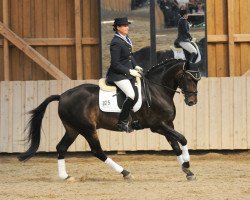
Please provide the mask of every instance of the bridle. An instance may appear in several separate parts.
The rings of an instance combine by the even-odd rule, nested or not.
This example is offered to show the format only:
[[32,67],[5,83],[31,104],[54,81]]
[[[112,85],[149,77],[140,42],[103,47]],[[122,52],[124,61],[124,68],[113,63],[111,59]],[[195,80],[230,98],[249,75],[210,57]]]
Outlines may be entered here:
[[[167,60],[166,58],[166,60],[158,64],[153,66],[148,70],[147,70],[145,74],[142,74],[143,84],[144,91],[148,107],[150,107],[151,99],[151,95],[148,84],[150,83],[167,89],[175,93],[179,93],[178,94],[182,93],[185,97],[189,97],[193,95],[197,95],[198,91],[188,91],[186,85],[187,87],[187,75],[190,74],[185,68],[185,66],[186,62],[183,63],[183,72],[178,75],[177,76],[178,86],[181,90],[181,92],[174,89],[165,85],[149,80],[146,76],[151,70],[157,67],[167,64],[170,60]],[[171,70],[175,68],[178,63],[175,63],[175,64],[165,71],[165,74],[169,73]],[[184,84],[181,84],[181,80],[184,79]],[[191,77],[196,80],[192,75]]]
[[[193,95],[197,95],[198,93],[197,89],[196,91],[188,91],[187,86],[187,75],[189,74],[184,71],[184,73],[179,73],[181,74],[177,75],[177,79],[179,87],[181,90],[182,94],[186,96],[187,97],[189,97]],[[182,85],[181,81],[182,79],[184,83]]]

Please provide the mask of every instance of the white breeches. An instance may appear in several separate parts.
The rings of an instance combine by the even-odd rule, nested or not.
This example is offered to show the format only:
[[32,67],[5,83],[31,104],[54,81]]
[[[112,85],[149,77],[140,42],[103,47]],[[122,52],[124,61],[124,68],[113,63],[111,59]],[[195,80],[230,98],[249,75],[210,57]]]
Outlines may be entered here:
[[193,53],[197,54],[198,53],[195,47],[189,42],[180,42],[179,45],[184,49],[191,53]]
[[125,93],[125,95],[133,100],[134,100],[135,97],[135,93],[131,83],[130,80],[126,79],[122,80],[113,82]]

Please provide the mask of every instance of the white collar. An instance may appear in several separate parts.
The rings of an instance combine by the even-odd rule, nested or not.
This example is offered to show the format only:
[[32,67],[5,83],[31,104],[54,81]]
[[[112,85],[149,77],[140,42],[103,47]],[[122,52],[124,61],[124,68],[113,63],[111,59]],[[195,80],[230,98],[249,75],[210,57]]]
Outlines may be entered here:
[[125,42],[131,46],[133,46],[132,43],[132,42],[128,36],[124,36],[118,33],[115,33],[115,37],[116,36],[124,40]]

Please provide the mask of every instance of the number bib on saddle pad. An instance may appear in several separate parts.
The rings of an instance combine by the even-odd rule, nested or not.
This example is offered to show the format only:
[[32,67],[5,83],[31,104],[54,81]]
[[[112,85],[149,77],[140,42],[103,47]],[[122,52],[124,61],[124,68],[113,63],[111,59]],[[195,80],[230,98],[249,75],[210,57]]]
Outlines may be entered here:
[[[100,91],[99,92],[99,106],[101,111],[106,112],[121,112],[121,107],[125,99],[125,95],[122,93],[117,94],[117,88],[114,86],[109,86],[105,84],[105,78],[99,80]],[[136,112],[140,109],[142,104],[141,89],[141,82],[140,78],[136,78],[136,86],[138,90],[138,99],[134,106],[132,110],[135,112]]]

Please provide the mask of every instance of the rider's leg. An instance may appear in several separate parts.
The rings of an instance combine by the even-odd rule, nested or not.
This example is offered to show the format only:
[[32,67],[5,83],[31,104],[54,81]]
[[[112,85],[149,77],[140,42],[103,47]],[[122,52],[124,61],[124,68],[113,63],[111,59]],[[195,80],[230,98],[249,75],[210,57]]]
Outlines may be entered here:
[[128,79],[123,80],[114,82],[125,94],[127,97],[123,104],[122,108],[117,125],[118,129],[121,131],[131,132],[132,130],[129,124],[128,120],[129,116],[133,103],[133,101],[135,97],[135,93],[131,83]]
[[197,63],[195,63],[196,59],[195,59],[198,53],[196,49],[191,43],[187,42],[181,42],[179,43],[181,47],[191,53],[191,55],[189,61],[189,70],[195,71],[199,71],[198,67],[199,67]]
[[197,51],[195,47],[189,42],[180,42],[180,44],[179,42],[180,46],[191,54],[189,61],[190,63],[194,63],[195,62],[195,58],[198,52]]

